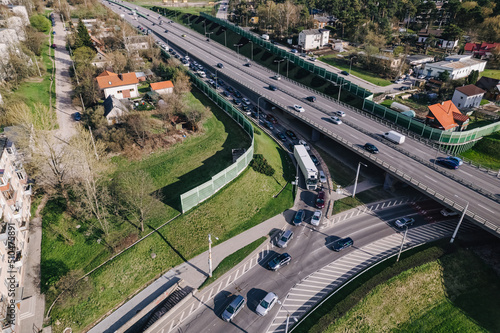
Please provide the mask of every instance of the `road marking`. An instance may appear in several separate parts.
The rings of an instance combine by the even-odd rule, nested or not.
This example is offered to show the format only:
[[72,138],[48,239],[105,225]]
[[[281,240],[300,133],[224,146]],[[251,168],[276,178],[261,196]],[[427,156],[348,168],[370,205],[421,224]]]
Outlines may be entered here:
[[432,181],[436,183],[438,182],[434,179],[428,176],[429,175],[424,175],[425,178],[427,178]]
[[496,213],[494,212],[480,204],[477,205],[488,211],[492,213]]
[[191,312],[192,314],[193,310],[195,303],[193,303],[189,311],[190,314]]

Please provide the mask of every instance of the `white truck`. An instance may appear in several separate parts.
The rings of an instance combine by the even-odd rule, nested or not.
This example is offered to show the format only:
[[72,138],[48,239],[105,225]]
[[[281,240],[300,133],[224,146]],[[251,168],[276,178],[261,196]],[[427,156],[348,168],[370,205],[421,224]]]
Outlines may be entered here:
[[401,144],[404,143],[405,139],[405,136],[394,131],[390,131],[383,134],[383,137],[390,141],[391,141],[397,144]]
[[318,170],[312,160],[306,149],[303,145],[294,145],[294,156],[305,178],[306,182],[306,186],[308,190],[315,190],[318,185]]
[[270,37],[268,36],[270,35],[264,34],[260,36],[262,37],[261,38],[267,41],[268,41]]

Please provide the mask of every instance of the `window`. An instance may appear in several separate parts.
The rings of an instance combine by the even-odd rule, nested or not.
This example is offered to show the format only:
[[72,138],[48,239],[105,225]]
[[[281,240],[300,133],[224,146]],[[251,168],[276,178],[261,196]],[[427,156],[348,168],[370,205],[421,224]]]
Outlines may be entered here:
[[24,178],[24,176],[22,172],[17,172],[17,175],[20,180],[23,180]]
[[117,93],[122,93],[122,90],[118,90]]

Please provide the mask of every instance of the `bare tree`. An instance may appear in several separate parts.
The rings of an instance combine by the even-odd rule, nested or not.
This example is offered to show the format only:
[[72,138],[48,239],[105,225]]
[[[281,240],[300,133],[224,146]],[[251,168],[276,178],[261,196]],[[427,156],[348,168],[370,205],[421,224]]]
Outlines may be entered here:
[[174,92],[178,94],[183,94],[189,92],[191,89],[191,84],[190,79],[188,75],[181,71],[179,71],[173,81],[174,87]]

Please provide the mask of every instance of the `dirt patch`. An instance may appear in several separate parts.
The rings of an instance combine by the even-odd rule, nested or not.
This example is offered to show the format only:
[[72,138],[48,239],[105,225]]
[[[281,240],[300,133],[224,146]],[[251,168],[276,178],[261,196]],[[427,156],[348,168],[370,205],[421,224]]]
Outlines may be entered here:
[[28,82],[39,83],[43,81],[45,79],[42,77],[32,77],[26,80],[26,82]]

